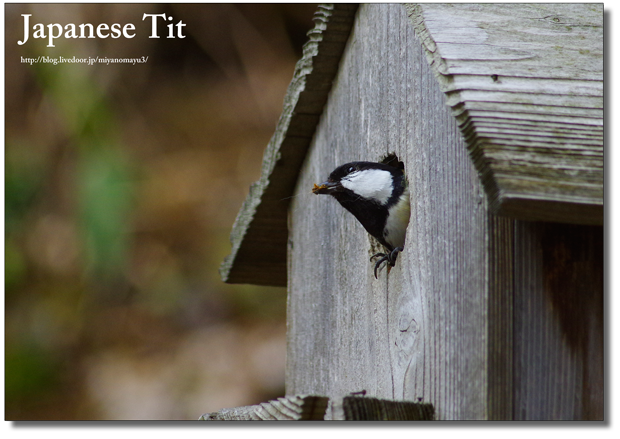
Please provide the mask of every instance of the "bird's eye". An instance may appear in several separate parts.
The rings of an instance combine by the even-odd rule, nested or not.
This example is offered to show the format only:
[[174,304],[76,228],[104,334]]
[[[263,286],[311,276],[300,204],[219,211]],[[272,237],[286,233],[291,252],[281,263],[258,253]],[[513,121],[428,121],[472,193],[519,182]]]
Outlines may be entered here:
[[355,167],[352,166],[347,169],[347,174],[349,174],[355,171]]

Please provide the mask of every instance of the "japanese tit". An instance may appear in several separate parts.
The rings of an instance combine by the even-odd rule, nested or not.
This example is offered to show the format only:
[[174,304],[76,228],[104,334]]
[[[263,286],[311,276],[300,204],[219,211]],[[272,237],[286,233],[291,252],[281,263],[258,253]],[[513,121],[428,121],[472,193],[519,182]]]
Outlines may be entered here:
[[394,266],[399,252],[403,250],[410,213],[409,191],[403,169],[381,163],[359,161],[345,164],[338,167],[331,173],[327,181],[319,185],[315,184],[312,190],[313,194],[327,194],[332,196],[346,209],[355,216],[369,234],[376,238],[386,248],[386,253],[378,253],[372,256],[370,260],[377,258],[374,269],[375,278],[377,278],[377,271],[383,262],[387,263],[389,273],[390,268]]

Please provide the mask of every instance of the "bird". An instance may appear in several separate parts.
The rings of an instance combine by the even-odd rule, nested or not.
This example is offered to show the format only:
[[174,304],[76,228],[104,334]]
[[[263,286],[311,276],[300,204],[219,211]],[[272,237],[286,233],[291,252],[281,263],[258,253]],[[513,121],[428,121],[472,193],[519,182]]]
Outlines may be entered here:
[[316,195],[325,194],[333,197],[360,222],[367,232],[375,238],[386,249],[385,253],[376,253],[370,259],[380,258],[376,261],[374,268],[374,274],[377,279],[377,271],[384,262],[388,265],[388,273],[395,264],[399,253],[403,251],[406,235],[406,231],[410,217],[410,201],[408,185],[403,166],[396,167],[389,164],[365,161],[354,161],[337,167],[331,173],[326,181],[320,185],[314,184],[312,191]]

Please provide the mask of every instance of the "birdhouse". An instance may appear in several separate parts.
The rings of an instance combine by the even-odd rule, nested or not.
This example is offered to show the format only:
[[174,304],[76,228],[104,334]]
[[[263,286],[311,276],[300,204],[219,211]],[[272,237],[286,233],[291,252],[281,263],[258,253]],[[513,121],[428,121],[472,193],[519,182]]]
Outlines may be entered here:
[[[320,7],[284,101],[283,112],[264,155],[261,179],[251,187],[231,232],[232,252],[220,268],[224,282],[284,286],[288,288],[286,395],[319,395],[336,402],[354,393],[370,400],[416,402],[431,405],[436,420],[554,420],[604,419],[603,180],[603,4],[599,4],[340,4]],[[378,246],[356,219],[332,198],[312,194],[313,185],[324,181],[337,166],[353,161],[383,162],[387,159],[402,162],[409,187],[411,212],[404,248],[392,270],[382,269],[375,278],[371,258]],[[338,419],[338,411],[327,409],[326,419]]]

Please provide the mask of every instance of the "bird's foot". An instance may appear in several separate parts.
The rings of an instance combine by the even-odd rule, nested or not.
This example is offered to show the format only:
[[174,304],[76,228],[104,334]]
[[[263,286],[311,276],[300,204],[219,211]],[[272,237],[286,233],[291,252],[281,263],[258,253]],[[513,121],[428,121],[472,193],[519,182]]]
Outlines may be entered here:
[[379,257],[380,258],[375,264],[374,270],[375,278],[378,278],[377,271],[384,261],[388,267],[388,274],[392,267],[394,267],[399,253],[404,249],[402,247],[398,247],[394,249],[389,253],[376,253],[375,255],[371,256],[370,261],[371,261],[375,258]]

